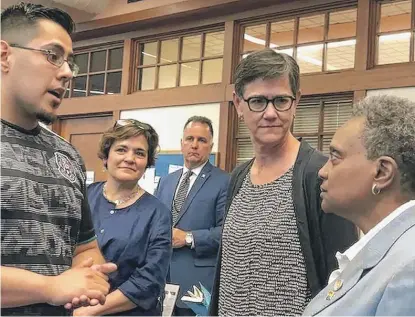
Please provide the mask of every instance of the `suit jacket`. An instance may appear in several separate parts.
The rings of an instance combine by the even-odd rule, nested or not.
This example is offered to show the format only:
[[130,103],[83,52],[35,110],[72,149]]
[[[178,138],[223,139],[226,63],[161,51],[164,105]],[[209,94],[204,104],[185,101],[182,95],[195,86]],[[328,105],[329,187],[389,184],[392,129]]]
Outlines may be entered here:
[[[184,308],[188,308],[180,299],[184,293],[191,289],[193,285],[199,285],[199,281],[211,292],[214,275],[214,267],[216,263],[217,255],[222,233],[222,226],[227,194],[227,190],[230,178],[229,174],[214,166],[207,162],[196,179],[185,201],[176,223],[175,227],[182,230],[192,232],[194,239],[194,249],[185,246],[177,249],[173,249],[173,252],[168,279],[170,283],[179,284],[180,288],[177,306]],[[171,210],[176,190],[182,174],[182,170],[178,170],[160,179],[159,185],[154,194]]]
[[414,249],[415,235],[415,206],[405,211],[375,235],[346,267],[339,277],[316,296],[304,311],[303,315],[379,315],[415,315],[415,253]]

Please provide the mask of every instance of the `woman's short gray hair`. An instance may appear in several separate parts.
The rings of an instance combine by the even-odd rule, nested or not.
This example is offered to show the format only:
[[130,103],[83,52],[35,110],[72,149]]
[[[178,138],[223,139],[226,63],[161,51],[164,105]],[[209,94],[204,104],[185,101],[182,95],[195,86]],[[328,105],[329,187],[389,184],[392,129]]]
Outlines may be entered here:
[[381,156],[388,156],[393,158],[397,163],[401,178],[401,185],[404,192],[415,193],[415,103],[407,99],[395,96],[387,95],[367,97],[354,106],[353,117],[364,117],[366,121],[362,137],[364,145],[367,151],[367,156],[369,160],[374,160]]
[[295,97],[300,88],[300,72],[299,67],[295,59],[288,55],[283,53],[278,53],[271,49],[267,48],[250,54],[245,58],[240,61],[236,68],[234,76],[235,88],[235,92],[239,97],[243,97],[245,86],[250,83],[258,79],[268,80],[271,79],[278,79],[283,76],[287,75],[294,98]]

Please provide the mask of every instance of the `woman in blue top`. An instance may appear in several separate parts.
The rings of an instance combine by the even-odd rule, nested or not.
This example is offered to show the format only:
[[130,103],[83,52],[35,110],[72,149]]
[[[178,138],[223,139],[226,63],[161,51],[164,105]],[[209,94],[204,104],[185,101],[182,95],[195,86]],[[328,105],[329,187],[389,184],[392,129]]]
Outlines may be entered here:
[[162,299],[172,250],[171,244],[172,228],[171,213],[159,200],[139,187],[137,183],[144,173],[147,167],[154,165],[156,152],[158,148],[158,135],[150,125],[134,120],[118,120],[114,127],[103,134],[99,149],[99,156],[102,160],[108,173],[107,182],[98,182],[90,185],[88,189],[88,197],[91,208],[92,217],[100,248],[106,260],[116,263],[118,267],[117,272],[110,276],[111,290],[104,305],[77,308],[74,312],[75,316],[114,315],[161,315]]

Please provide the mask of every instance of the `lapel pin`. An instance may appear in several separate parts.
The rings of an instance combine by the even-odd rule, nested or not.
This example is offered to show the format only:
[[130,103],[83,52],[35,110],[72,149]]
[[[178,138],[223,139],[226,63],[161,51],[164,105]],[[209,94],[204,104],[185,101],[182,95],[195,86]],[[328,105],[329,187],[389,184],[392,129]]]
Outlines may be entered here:
[[202,178],[205,178],[205,174],[202,174]]
[[330,300],[334,297],[335,293],[334,291],[330,290],[327,295],[326,298],[326,300]]
[[335,281],[333,288],[334,291],[336,292],[342,288],[343,284],[343,280],[339,279]]

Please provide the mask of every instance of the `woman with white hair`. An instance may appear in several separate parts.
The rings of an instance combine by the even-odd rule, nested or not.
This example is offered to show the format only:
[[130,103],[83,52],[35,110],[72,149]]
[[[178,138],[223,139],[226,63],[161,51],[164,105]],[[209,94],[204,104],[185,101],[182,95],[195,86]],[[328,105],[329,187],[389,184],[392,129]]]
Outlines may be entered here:
[[364,232],[365,236],[342,254],[336,254],[340,268],[332,273],[327,287],[317,295],[305,310],[303,315],[415,315],[415,253],[413,245],[415,241],[415,103],[403,98],[391,96],[379,96],[365,99],[355,107],[353,117],[335,133],[330,146],[330,159],[319,173],[322,180],[322,207],[325,212],[336,214],[352,222]]

